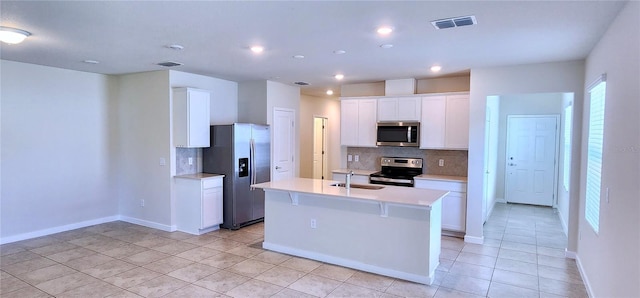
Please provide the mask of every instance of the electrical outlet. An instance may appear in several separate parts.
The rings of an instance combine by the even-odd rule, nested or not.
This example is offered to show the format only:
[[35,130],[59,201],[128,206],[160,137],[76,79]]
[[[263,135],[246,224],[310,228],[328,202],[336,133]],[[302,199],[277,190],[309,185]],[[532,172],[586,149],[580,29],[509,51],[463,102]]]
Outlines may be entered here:
[[438,164],[441,168],[442,167],[444,166],[444,159],[439,159]]
[[348,161],[351,162],[353,158],[353,156],[349,154],[347,157]]
[[166,159],[164,158],[160,158],[159,161],[159,165],[161,166],[165,166],[166,164]]
[[310,222],[310,226],[312,229],[316,229],[317,227],[317,223],[316,219],[311,219]]
[[359,155],[355,155],[355,162],[359,162]]
[[188,158],[188,163],[189,165],[193,165],[193,158],[191,157]]
[[145,206],[145,201],[146,200],[142,199],[140,201],[140,206],[143,207]]

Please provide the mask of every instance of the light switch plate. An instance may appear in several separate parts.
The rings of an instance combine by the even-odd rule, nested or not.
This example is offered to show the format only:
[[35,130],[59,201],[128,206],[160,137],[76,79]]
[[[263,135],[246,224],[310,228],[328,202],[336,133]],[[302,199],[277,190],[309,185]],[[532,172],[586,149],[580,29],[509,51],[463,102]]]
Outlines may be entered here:
[[351,162],[353,158],[353,156],[349,154],[347,157],[348,161]]
[[359,155],[355,155],[355,161],[358,162],[359,162]]
[[160,158],[159,160],[159,164],[160,166],[164,166],[166,165],[166,161],[165,158]]

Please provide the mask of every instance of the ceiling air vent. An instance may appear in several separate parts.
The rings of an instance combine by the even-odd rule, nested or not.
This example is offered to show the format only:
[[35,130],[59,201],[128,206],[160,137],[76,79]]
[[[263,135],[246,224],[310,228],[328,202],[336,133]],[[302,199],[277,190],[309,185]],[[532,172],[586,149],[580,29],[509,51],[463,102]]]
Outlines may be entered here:
[[171,67],[180,66],[184,64],[178,62],[166,61],[167,62],[163,62],[156,64],[158,65],[166,67]]
[[442,29],[456,27],[466,26],[478,24],[477,23],[475,16],[462,16],[464,17],[459,17],[443,19],[432,21],[431,22],[433,26],[437,29]]
[[298,81],[296,82],[293,83],[300,86],[306,86],[310,85],[309,83],[302,81]]

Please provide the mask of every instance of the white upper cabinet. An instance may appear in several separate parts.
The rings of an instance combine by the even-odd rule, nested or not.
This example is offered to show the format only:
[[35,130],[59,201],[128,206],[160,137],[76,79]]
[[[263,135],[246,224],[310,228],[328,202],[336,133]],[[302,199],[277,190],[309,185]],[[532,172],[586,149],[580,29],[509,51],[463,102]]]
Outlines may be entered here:
[[210,146],[210,95],[209,91],[190,88],[174,88],[173,93],[173,109],[174,145],[177,147],[197,148]]
[[343,98],[341,101],[341,145],[346,146],[376,147],[376,127],[377,119],[376,115],[377,109],[377,99],[353,99]]
[[422,111],[420,135],[420,148],[445,148],[445,120],[446,100],[446,96],[430,96],[428,97],[423,97],[422,102]]
[[454,95],[452,96],[447,96],[446,111],[446,122],[445,145],[447,148],[458,149],[468,149],[469,129],[469,118],[470,114],[469,105],[469,95]]
[[442,95],[426,96],[422,98],[422,107],[420,148],[425,149],[468,149],[469,127],[469,94],[459,94],[457,95]]
[[378,107],[377,109],[378,121],[420,121],[421,103],[421,97],[399,97],[397,98],[382,98],[378,99]]

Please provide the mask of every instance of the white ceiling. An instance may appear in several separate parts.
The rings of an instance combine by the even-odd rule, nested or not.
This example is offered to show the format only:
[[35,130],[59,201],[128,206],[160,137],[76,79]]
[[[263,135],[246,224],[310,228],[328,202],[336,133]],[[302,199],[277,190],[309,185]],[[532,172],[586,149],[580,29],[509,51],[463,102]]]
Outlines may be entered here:
[[[288,84],[298,81],[310,82],[311,86],[302,88],[303,93],[322,96],[328,87],[339,92],[340,84],[371,82],[402,78],[424,78],[466,73],[473,68],[584,59],[625,3],[617,1],[337,1],[114,1],[3,1],[0,5],[2,26],[14,27],[30,31],[33,35],[20,45],[0,45],[0,54],[3,59],[103,74],[118,74],[166,69],[156,63],[174,60],[185,64],[172,69],[240,82],[267,79]],[[474,26],[437,30],[429,22],[433,20],[475,14],[478,24]],[[381,37],[374,31],[381,25],[391,26],[396,30],[389,36]],[[255,44],[263,45],[266,50],[260,55],[254,55],[248,48]],[[428,71],[432,64],[442,65],[442,71],[436,75]],[[165,48],[171,44],[179,44],[185,47],[181,52]],[[332,76],[342,72],[346,78],[338,83]],[[101,61],[95,65],[83,63],[86,59]],[[390,49],[379,48],[380,44],[394,44]],[[335,55],[333,50],[345,50],[347,54]],[[293,59],[293,55],[304,55],[305,59]]]

